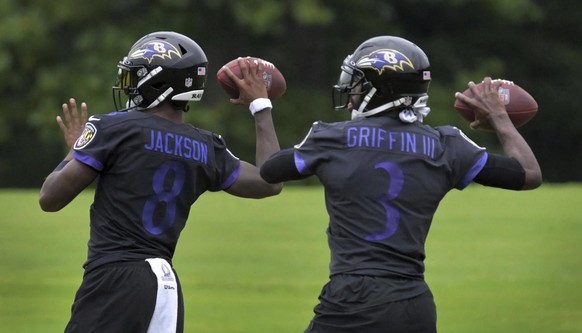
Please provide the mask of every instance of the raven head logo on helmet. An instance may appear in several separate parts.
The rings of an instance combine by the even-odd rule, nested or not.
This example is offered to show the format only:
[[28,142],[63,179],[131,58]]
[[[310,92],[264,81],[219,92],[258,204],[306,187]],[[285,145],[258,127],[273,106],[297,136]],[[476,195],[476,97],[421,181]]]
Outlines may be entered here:
[[[175,32],[162,31],[149,34],[138,40],[131,48],[126,57],[118,63],[118,78],[113,90],[114,103],[117,110],[128,110],[132,109],[141,110],[152,108],[165,101],[171,101],[176,108],[188,111],[188,101],[199,101],[202,97],[206,81],[206,69],[208,61],[204,52],[198,44],[188,37]],[[123,108],[122,93],[128,98]]]
[[[421,120],[431,110],[427,107],[428,89],[431,80],[429,60],[425,53],[416,45],[403,38],[391,36],[379,36],[370,39],[361,44],[354,52],[346,57],[341,67],[340,77],[337,84],[333,88],[333,101],[335,109],[341,109],[348,108],[352,113],[352,118],[367,117],[384,112],[395,110],[401,111],[406,110],[408,115],[416,115],[405,119]],[[409,122],[404,119],[401,112],[401,120]]]
[[182,57],[178,49],[173,45],[165,41],[160,40],[156,40],[147,43],[142,46],[128,55],[128,59],[132,60],[139,59],[146,59],[150,64],[155,57],[172,59],[173,56],[180,58]]
[[380,76],[385,69],[403,72],[405,71],[404,65],[414,70],[414,65],[407,56],[396,50],[386,49],[381,49],[375,51],[368,55],[363,57],[356,62],[356,67],[361,68],[368,68],[375,69]]

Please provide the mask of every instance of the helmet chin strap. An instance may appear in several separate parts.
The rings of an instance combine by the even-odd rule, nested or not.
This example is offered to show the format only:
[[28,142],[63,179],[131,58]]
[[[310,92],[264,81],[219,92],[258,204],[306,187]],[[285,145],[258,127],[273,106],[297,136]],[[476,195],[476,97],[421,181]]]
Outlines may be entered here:
[[141,111],[145,109],[142,107],[137,106],[132,99],[128,99],[126,103],[126,108],[123,110],[119,110],[122,111]]
[[152,102],[149,106],[146,107],[146,109],[149,109],[154,107],[158,105],[162,102],[173,92],[173,88],[169,87],[164,93],[160,94],[156,100]]
[[373,109],[365,111],[365,108],[377,90],[375,87],[372,87],[368,93],[364,98],[364,99],[357,110],[352,110],[352,119],[364,117],[368,117],[379,113],[391,108],[399,106],[403,104],[407,100],[404,97],[394,101],[384,104]]
[[[409,98],[403,97],[375,108],[371,110],[365,111],[365,108],[377,90],[373,87],[372,87],[362,102],[357,110],[352,110],[352,119],[354,119],[371,116],[398,106],[404,105]],[[416,121],[423,122],[423,119],[430,113],[430,109],[427,105],[428,95],[426,95],[418,98],[414,104],[401,111],[399,115],[400,120],[406,123],[412,123]]]

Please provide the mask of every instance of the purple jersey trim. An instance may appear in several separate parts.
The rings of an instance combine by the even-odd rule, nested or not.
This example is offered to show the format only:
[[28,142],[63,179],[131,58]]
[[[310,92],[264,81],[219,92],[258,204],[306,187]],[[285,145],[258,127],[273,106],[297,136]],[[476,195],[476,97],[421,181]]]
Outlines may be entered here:
[[488,156],[487,152],[484,152],[484,153],[475,164],[471,167],[467,173],[456,187],[457,189],[461,190],[468,186],[469,184],[483,168],[487,161],[488,157]]
[[76,151],[73,152],[73,157],[80,162],[89,166],[97,170],[98,171],[102,171],[104,167],[102,163],[90,156],[81,154]]
[[241,170],[241,166],[239,163],[239,165],[233,172],[225,182],[221,184],[219,188],[217,189],[212,190],[212,189],[209,191],[218,191],[223,190],[228,188],[237,180],[240,175]]
[[307,169],[307,164],[303,158],[299,155],[297,151],[295,151],[294,154],[295,167],[296,167],[299,173],[303,174],[307,174],[309,173]]

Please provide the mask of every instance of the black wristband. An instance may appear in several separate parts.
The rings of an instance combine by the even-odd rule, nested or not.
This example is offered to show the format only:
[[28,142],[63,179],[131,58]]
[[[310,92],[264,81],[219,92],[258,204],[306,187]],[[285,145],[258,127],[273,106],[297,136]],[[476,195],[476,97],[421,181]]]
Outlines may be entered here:
[[63,169],[71,160],[65,160],[61,161],[57,167],[56,167],[54,171],[59,171]]

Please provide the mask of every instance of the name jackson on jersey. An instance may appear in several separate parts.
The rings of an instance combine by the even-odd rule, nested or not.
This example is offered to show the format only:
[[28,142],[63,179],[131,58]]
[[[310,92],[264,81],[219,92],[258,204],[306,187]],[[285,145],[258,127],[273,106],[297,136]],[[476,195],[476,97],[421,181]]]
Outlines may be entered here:
[[208,149],[207,144],[188,137],[173,133],[154,129],[149,129],[149,139],[144,146],[146,150],[158,152],[166,154],[194,160],[207,165]]

